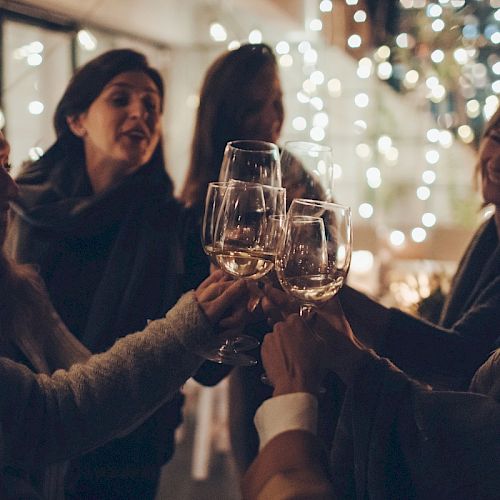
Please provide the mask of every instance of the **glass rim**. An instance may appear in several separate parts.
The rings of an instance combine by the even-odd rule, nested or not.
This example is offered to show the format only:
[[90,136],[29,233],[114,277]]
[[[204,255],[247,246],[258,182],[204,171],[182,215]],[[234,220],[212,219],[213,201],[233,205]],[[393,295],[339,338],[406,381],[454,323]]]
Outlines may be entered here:
[[327,145],[306,141],[285,141],[283,148],[283,153],[288,149],[293,151],[293,149],[308,151],[321,152],[332,152],[332,147]]
[[[257,140],[248,140],[243,139],[237,140],[230,141],[226,143],[226,149],[228,146],[234,149],[240,151],[245,151],[257,153],[265,153],[277,151],[279,154],[279,147],[274,143],[265,141]],[[239,147],[246,144],[250,146],[252,144],[260,146],[256,149],[252,148]]]
[[310,199],[302,198],[294,198],[291,202],[292,205],[294,202],[299,203],[306,205],[310,205],[320,207],[329,207],[342,209],[346,210],[351,211],[351,207],[350,206],[327,201]]

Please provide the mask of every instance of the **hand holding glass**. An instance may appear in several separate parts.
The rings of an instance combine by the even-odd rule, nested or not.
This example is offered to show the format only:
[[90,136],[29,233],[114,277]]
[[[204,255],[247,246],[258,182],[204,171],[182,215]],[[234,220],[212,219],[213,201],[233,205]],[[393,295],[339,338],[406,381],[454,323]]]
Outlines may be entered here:
[[346,278],[350,264],[352,248],[351,212],[349,207],[326,202],[304,199],[294,199],[287,214],[285,232],[279,243],[276,261],[276,272],[281,285],[288,294],[301,301],[300,314],[306,316],[316,307],[332,298],[341,288]]

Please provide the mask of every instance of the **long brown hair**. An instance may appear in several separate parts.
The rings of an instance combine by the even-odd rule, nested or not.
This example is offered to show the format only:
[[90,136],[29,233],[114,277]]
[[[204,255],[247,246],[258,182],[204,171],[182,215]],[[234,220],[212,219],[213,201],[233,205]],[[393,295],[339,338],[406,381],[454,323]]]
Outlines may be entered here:
[[73,336],[69,333],[52,307],[48,298],[41,280],[31,266],[18,264],[11,260],[0,248],[0,294],[1,298],[0,311],[0,343],[5,348],[13,353],[20,352],[29,362],[34,370],[45,373],[50,373],[58,368],[67,368],[76,362],[85,360],[91,353]]
[[[479,150],[481,147],[481,145],[484,139],[489,133],[493,128],[497,127],[500,121],[500,106],[499,106],[486,125],[479,143]],[[474,172],[474,186],[477,190],[481,186],[482,166],[478,156],[478,160],[475,165]]]
[[247,89],[256,84],[256,77],[262,69],[270,65],[277,68],[276,58],[271,48],[265,44],[246,44],[235,50],[225,52],[214,61],[207,71],[201,89],[200,98],[191,150],[191,159],[189,169],[180,199],[188,206],[200,206],[203,202],[209,182],[217,181],[225,145],[228,141],[246,138],[241,136],[244,119],[248,111],[245,107]]

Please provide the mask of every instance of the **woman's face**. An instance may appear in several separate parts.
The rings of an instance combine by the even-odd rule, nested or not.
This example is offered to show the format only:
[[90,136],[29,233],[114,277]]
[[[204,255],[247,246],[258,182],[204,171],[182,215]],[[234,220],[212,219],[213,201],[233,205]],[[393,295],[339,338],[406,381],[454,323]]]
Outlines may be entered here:
[[105,167],[110,164],[121,169],[126,176],[132,173],[149,161],[159,142],[161,135],[161,99],[157,86],[144,72],[124,72],[111,79],[99,95],[85,112],[75,117],[68,118],[68,124],[74,134],[83,138],[87,167]]
[[9,202],[17,196],[18,192],[17,186],[7,170],[6,166],[8,162],[8,157],[10,149],[8,142],[4,138],[3,134],[0,131],[0,246],[3,244],[7,230],[8,220]]
[[483,198],[486,203],[491,203],[500,207],[500,121],[498,121],[489,131],[482,140],[479,150],[479,160],[481,167],[482,190]]
[[249,88],[243,116],[243,120],[241,129],[241,139],[256,140],[261,140],[276,143],[279,139],[284,117],[281,86],[276,68],[273,64],[267,64],[255,78]]

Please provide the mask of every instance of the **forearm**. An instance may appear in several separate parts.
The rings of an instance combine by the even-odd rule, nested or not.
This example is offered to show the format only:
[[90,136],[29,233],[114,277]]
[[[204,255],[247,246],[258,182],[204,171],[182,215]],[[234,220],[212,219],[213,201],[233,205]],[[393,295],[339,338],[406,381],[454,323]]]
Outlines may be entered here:
[[245,475],[242,482],[242,495],[245,500],[255,500],[269,498],[278,499],[306,498],[312,500],[333,499],[333,493],[328,470],[328,461],[327,456],[319,440],[311,433],[300,430],[292,430],[280,434],[270,441],[268,445],[262,450]]
[[357,338],[366,346],[372,348],[377,349],[384,344],[386,334],[389,323],[390,314],[389,309],[362,293],[349,286],[344,286],[339,295],[343,310]]
[[414,377],[421,378],[429,382],[428,377],[434,375],[456,378],[459,384],[462,379],[466,387],[472,376],[477,369],[485,360],[493,347],[493,336],[489,338],[483,334],[496,330],[497,322],[491,322],[490,327],[474,324],[474,319],[470,316],[452,329],[445,329],[397,310],[391,310],[391,318],[390,327],[386,337],[384,346],[378,352],[392,361],[402,369]]
[[185,296],[176,307],[167,314],[166,318],[150,323],[144,332],[128,336],[118,341],[108,352],[91,357],[87,363],[74,365],[69,371],[59,370],[51,376],[35,375],[24,367],[5,360],[0,364],[2,385],[1,415],[6,447],[9,455],[20,462],[29,459],[39,462],[51,462],[68,458],[98,446],[137,425],[178,390],[185,380],[194,373],[201,363],[202,359],[193,353],[193,348],[210,335],[210,327],[192,296]]

